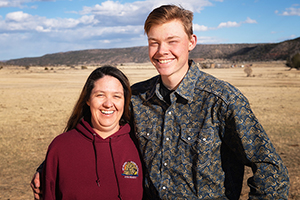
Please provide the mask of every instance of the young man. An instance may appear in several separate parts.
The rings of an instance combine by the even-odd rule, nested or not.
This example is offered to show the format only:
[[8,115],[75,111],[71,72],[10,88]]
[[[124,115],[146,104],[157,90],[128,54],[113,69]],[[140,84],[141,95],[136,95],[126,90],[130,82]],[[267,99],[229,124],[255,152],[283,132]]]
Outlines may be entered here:
[[189,52],[196,46],[197,38],[193,33],[192,26],[193,13],[189,11],[173,5],[166,5],[155,9],[150,13],[145,23],[145,31],[148,37],[150,59],[160,75],[132,86],[132,92],[131,107],[133,115],[133,124],[145,167],[144,199],[239,199],[241,191],[245,166],[251,167],[254,175],[247,181],[250,188],[249,199],[288,199],[289,179],[287,170],[262,127],[254,115],[246,98],[233,86],[200,71],[193,62],[188,60]]

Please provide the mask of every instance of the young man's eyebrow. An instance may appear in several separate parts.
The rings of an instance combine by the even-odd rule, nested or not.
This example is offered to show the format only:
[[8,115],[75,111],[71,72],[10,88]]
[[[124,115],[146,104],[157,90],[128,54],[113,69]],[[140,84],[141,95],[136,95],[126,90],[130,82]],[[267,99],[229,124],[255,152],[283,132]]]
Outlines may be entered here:
[[[181,38],[178,36],[170,36],[166,38],[168,39],[166,40],[176,39],[177,38]],[[153,37],[148,37],[148,41],[151,40],[158,40]]]

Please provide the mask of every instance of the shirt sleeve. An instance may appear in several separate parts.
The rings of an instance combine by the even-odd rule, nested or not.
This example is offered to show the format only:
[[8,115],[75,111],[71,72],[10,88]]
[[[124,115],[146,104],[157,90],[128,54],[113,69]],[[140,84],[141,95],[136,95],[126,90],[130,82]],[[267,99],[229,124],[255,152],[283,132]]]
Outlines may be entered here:
[[234,97],[228,105],[226,123],[226,134],[229,134],[231,139],[226,142],[233,150],[240,159],[241,157],[243,164],[252,168],[253,176],[248,179],[247,183],[250,188],[249,199],[288,199],[289,183],[289,178],[287,169],[284,165],[280,157],[276,152],[271,142],[260,123],[258,121],[251,109],[248,100],[241,94]]

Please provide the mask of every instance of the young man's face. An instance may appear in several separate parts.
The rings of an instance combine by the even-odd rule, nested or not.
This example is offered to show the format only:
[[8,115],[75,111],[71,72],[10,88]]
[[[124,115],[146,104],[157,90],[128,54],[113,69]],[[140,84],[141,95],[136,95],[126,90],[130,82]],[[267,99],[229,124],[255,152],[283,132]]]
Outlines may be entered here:
[[184,30],[181,20],[173,20],[161,25],[155,25],[151,27],[147,35],[148,37],[148,45],[149,57],[152,63],[163,78],[173,79],[181,79],[186,73],[189,67],[188,64],[189,51],[193,49],[196,45],[197,39],[195,35],[192,35],[190,39],[187,34]]

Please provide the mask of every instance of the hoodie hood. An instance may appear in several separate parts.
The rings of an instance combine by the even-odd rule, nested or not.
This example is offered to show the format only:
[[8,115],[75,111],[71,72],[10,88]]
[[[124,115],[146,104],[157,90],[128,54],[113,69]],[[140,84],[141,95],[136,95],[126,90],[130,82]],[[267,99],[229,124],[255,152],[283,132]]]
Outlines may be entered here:
[[84,119],[82,119],[80,123],[76,126],[76,129],[84,136],[92,142],[93,142],[94,139],[97,142],[109,142],[110,139],[116,139],[116,138],[125,134],[129,134],[130,130],[130,128],[129,124],[125,124],[124,126],[120,126],[120,129],[116,132],[110,136],[104,139],[95,132],[90,124]]

